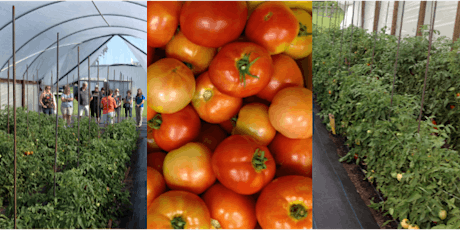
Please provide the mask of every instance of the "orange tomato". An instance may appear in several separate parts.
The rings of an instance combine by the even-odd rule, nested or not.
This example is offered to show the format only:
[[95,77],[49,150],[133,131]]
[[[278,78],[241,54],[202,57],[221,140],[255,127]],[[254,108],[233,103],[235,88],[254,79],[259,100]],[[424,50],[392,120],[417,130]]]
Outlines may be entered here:
[[161,195],[154,200],[147,212],[147,229],[211,229],[211,220],[209,211],[203,200],[198,196],[192,193],[184,191],[170,191]]
[[259,5],[252,13],[248,20],[245,31],[245,35],[252,41],[266,48],[270,54],[278,54],[284,52],[294,40],[297,36],[299,32],[299,24],[297,19],[293,12],[282,2],[268,1]]
[[219,91],[210,80],[208,72],[205,72],[199,76],[196,80],[196,90],[194,95],[192,99],[192,104],[195,109],[199,115],[201,119],[209,123],[217,124],[228,120],[236,114],[237,114],[242,104],[242,98],[233,97],[225,94]]
[[205,192],[202,197],[210,212],[211,218],[212,218],[218,221],[222,229],[253,229],[257,222],[255,214],[255,200],[251,196],[241,195],[227,188],[220,183],[216,183]]
[[256,96],[270,102],[272,101],[277,92],[284,88],[292,86],[298,86],[303,87],[304,83],[303,75],[296,62],[290,57],[284,54],[273,55],[272,58],[274,67],[274,71],[271,79],[268,85],[261,91]]
[[187,39],[183,33],[179,30],[171,40],[166,46],[166,55],[170,58],[174,58],[183,62],[190,68],[195,75],[201,73],[206,70],[209,66],[213,58],[216,53],[216,48],[210,48],[194,44],[194,43]]
[[154,110],[148,106],[147,107],[147,121],[149,121],[157,114],[155,110]]
[[154,169],[150,167],[147,167],[147,208],[150,206],[154,199],[163,193],[166,189],[165,181],[161,173]]
[[299,176],[285,176],[274,180],[264,188],[256,203],[256,214],[258,222],[263,229],[312,229],[312,218],[313,214],[312,210],[313,206],[312,197],[312,179],[307,177]]
[[286,54],[295,59],[299,59],[304,58],[308,56],[312,53],[312,17],[307,11],[300,9],[291,9],[297,19],[299,23],[299,31],[296,37],[290,44],[287,48],[285,52]]
[[195,91],[195,79],[191,70],[183,63],[173,58],[164,58],[149,66],[147,72],[147,80],[148,96],[147,105],[159,113],[171,114],[179,111],[186,107],[190,103]]
[[168,187],[174,190],[182,190],[191,192],[197,194],[201,194],[214,183],[216,179],[211,164],[211,151],[204,144],[191,142],[183,146],[168,153],[165,158],[163,168],[163,174]]
[[148,46],[155,48],[157,47],[161,47],[167,44],[174,34],[179,23],[180,10],[182,6],[182,2],[178,1],[147,1],[147,40]]
[[274,128],[271,124],[269,119],[268,112],[269,107],[263,104],[259,103],[252,103],[244,106],[239,112],[235,127],[232,132],[232,135],[238,134],[243,135],[248,135],[252,137],[261,145],[268,145],[272,141],[276,134],[276,130]]
[[312,175],[312,137],[305,139],[291,139],[286,137],[279,133],[277,133],[275,137],[268,147],[274,158],[277,166],[276,176],[297,175],[311,177]]
[[312,92],[306,88],[298,87],[288,87],[278,92],[274,98],[270,107],[269,108],[269,118],[271,123],[276,130],[285,136],[292,139],[305,139],[311,137],[313,132],[313,117],[312,108],[313,110]]

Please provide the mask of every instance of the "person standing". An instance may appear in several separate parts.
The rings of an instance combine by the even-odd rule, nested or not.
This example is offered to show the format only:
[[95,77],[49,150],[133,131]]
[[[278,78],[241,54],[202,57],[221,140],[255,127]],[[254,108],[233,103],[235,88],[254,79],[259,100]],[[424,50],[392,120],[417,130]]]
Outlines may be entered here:
[[[102,87],[100,93],[100,97],[101,101],[105,96],[106,98],[106,92],[104,88],[105,87]],[[103,107],[101,106],[99,106],[100,113],[98,114],[103,114]]]
[[40,96],[40,97],[39,101],[42,107],[43,113],[48,115],[52,115],[54,113],[55,105],[53,98],[53,94],[51,92],[51,87],[49,86],[45,86],[45,90],[44,91]]
[[123,99],[124,105],[123,105],[125,109],[125,118],[128,118],[128,114],[129,112],[129,117],[132,118],[132,99],[131,92],[129,89],[127,92],[126,98]]
[[114,98],[112,97],[113,91],[110,89],[108,92],[107,96],[105,97],[101,100],[101,104],[103,108],[104,123],[108,123],[113,124],[114,115],[115,113],[115,109],[117,106]]
[[139,129],[142,125],[142,115],[144,107],[144,103],[145,99],[144,95],[142,94],[142,90],[139,88],[138,87],[136,98],[136,119],[137,127],[139,127]]
[[68,85],[66,85],[64,89],[64,91],[61,98],[62,103],[61,108],[61,112],[65,121],[67,121],[67,126],[70,127],[71,121],[71,117],[73,113],[73,100],[74,100],[73,96],[70,92],[70,86]]
[[94,91],[92,91],[93,98],[90,103],[91,116],[94,117],[96,117],[96,123],[98,123],[100,122],[101,106],[100,108],[101,97],[98,85],[96,85]]
[[[90,116],[90,111],[89,107],[90,101],[94,98],[92,97],[89,98],[89,97],[87,89],[87,84],[85,83],[83,83],[81,88],[80,91],[80,98],[76,97],[78,102],[79,102],[80,107],[79,111],[79,115],[80,119],[83,115],[83,112],[85,112],[86,116]],[[77,94],[78,96],[78,91]]]
[[117,107],[115,109],[115,113],[117,117],[118,123],[120,120],[121,104],[121,97],[119,91],[119,89],[115,89],[114,96],[113,96],[116,102]]

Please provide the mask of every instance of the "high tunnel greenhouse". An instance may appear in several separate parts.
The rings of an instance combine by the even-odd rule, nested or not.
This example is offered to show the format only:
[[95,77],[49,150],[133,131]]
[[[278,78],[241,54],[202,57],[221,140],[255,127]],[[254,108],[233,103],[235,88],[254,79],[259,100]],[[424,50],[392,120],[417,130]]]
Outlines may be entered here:
[[[147,1],[0,1],[0,97],[0,228],[141,228],[145,227],[146,167],[141,163],[146,161],[146,123],[139,120],[146,114],[132,107],[138,103],[135,99],[138,87],[145,94],[147,90],[146,33]],[[106,91],[118,89],[119,94],[110,99],[108,95],[95,91],[95,86],[104,87]],[[115,112],[104,114],[112,108],[106,106],[110,100],[117,102]],[[54,113],[46,116],[47,106],[55,106]],[[124,113],[126,107],[131,107],[133,112],[131,117]],[[78,90],[84,82],[89,84],[89,90]],[[86,102],[82,93],[88,93],[88,104],[81,104]],[[108,47],[117,39],[115,50]],[[130,98],[126,93],[129,89],[133,93]],[[63,89],[68,84],[70,93]],[[51,97],[46,89],[51,86]],[[127,61],[123,57],[131,57],[131,62]],[[72,102],[67,98],[78,99]]]

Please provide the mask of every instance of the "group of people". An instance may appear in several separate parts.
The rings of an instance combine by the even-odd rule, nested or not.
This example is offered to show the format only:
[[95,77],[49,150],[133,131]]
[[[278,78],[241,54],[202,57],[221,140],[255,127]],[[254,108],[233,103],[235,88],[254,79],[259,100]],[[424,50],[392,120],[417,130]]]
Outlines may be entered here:
[[[79,101],[79,109],[78,114],[80,118],[84,115],[95,117],[97,122],[101,122],[100,117],[101,111],[103,115],[103,122],[106,123],[113,124],[114,122],[115,116],[121,117],[121,113],[122,101],[125,112],[125,118],[132,117],[132,105],[133,103],[130,89],[127,91],[125,99],[120,96],[119,89],[112,90],[110,88],[107,93],[103,87],[100,92],[98,86],[96,86],[89,96],[87,89],[87,84],[84,82],[79,90],[81,95],[78,95],[78,91],[71,94],[69,85],[64,86],[64,91],[61,97],[61,112],[67,123],[67,127],[71,125],[71,117],[73,113],[73,99]],[[44,91],[40,96],[39,102],[42,107],[43,113],[49,115],[53,114],[56,109],[56,104],[50,86],[46,86]],[[142,93],[140,87],[134,100],[136,112],[136,121],[137,127],[141,127],[142,123],[142,115],[144,107],[145,96]]]

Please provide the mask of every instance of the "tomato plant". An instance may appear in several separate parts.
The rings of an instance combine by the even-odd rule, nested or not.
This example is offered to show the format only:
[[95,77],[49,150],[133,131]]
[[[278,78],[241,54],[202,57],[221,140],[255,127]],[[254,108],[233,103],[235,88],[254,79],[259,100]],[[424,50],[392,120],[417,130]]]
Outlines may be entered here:
[[246,135],[232,135],[219,144],[212,156],[212,167],[217,178],[224,186],[240,194],[248,195],[256,193],[272,180],[275,174],[276,167],[275,162],[267,147],[259,144],[251,137]]
[[231,96],[241,98],[251,96],[256,94],[266,87],[269,82],[273,72],[273,64],[269,53],[262,47],[253,43],[235,42],[226,45],[220,50],[211,63],[209,69],[209,76],[212,82],[215,86],[220,91]]

